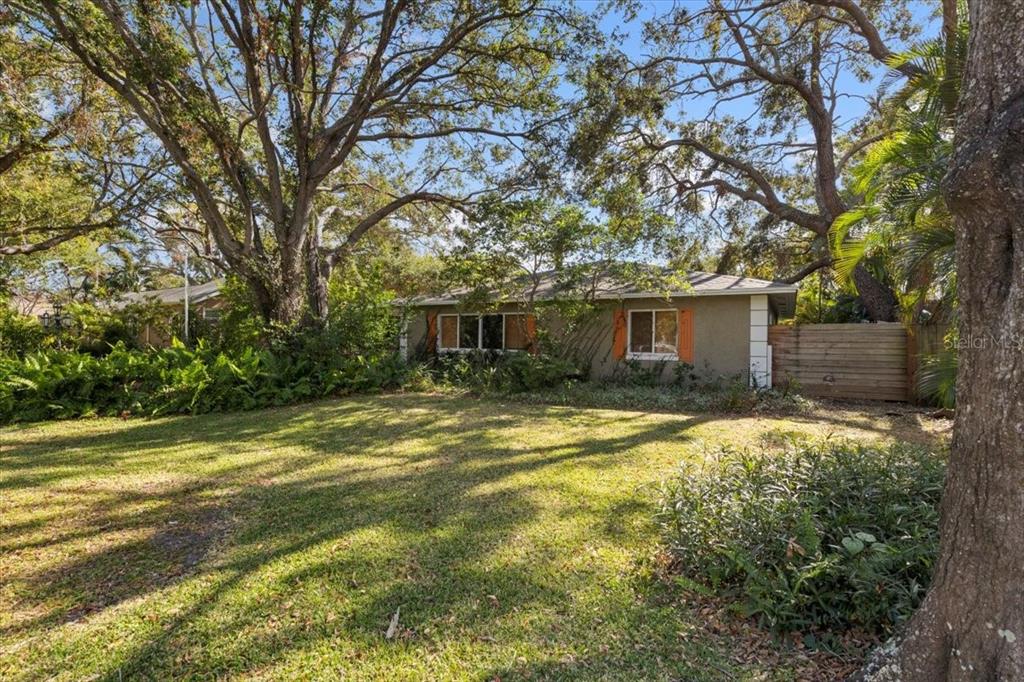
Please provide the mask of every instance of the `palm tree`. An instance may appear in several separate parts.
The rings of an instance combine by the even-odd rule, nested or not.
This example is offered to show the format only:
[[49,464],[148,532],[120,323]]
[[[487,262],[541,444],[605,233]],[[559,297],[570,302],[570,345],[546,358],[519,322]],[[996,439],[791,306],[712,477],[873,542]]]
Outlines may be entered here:
[[[929,320],[954,322],[956,281],[953,221],[941,193],[941,184],[949,165],[953,147],[954,106],[958,96],[967,43],[967,24],[960,24],[954,40],[932,40],[895,56],[889,64],[894,68],[913,63],[915,75],[887,102],[894,130],[871,148],[853,172],[852,190],[862,198],[861,204],[837,218],[831,231],[836,270],[840,279],[852,285],[853,270],[860,262],[881,262],[898,286],[903,319],[908,324]],[[952,347],[956,343],[946,343],[947,350],[923,358],[918,387],[920,393],[948,406],[952,405],[956,360]]]

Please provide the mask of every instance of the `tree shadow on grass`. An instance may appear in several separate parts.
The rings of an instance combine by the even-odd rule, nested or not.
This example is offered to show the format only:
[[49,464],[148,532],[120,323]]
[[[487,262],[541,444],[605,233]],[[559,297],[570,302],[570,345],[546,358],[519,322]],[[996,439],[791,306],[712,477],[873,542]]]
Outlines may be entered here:
[[[445,644],[444,628],[485,634],[523,610],[557,611],[570,601],[569,588],[557,571],[540,570],[521,537],[545,513],[535,496],[558,489],[558,467],[613,467],[627,450],[658,441],[682,443],[700,419],[637,421],[611,435],[597,436],[581,427],[550,444],[514,442],[507,431],[532,418],[551,429],[567,418],[593,419],[573,409],[517,406],[498,413],[492,405],[464,401],[443,403],[426,396],[396,396],[301,406],[265,412],[131,423],[112,435],[100,432],[47,439],[43,433],[3,452],[3,466],[19,470],[10,489],[18,492],[55,486],[71,517],[49,538],[37,537],[49,527],[22,523],[5,527],[4,550],[27,551],[95,537],[94,546],[41,571],[26,563],[14,577],[22,603],[40,614],[15,621],[0,633],[5,637],[41,632],[65,622],[85,618],[192,578],[206,578],[209,588],[164,622],[159,634],[135,643],[125,659],[106,667],[106,674],[151,677],[233,674],[267,668],[293,653],[335,641],[341,649],[381,647],[388,618],[400,606],[404,615],[400,644],[420,653]],[[588,532],[612,541],[624,535],[624,518],[644,516],[649,509],[623,489],[608,508],[589,512]],[[181,473],[146,489],[122,489],[116,478],[126,470],[140,474]],[[186,455],[210,461],[178,462],[173,455],[187,445]],[[55,671],[43,655],[40,673]],[[79,637],[81,646],[90,646],[88,631]],[[207,463],[214,475],[200,475]]]

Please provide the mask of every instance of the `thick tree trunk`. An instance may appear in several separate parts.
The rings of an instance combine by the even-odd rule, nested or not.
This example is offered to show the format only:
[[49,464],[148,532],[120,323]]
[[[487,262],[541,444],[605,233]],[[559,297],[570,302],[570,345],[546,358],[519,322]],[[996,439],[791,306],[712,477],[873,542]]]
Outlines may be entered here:
[[257,311],[265,323],[272,321],[276,305],[275,298],[271,292],[271,288],[258,278],[252,277],[246,277],[246,281],[253,296]]
[[940,554],[929,593],[905,631],[903,641],[879,655],[865,673],[867,680],[1024,680],[1024,345],[1024,48],[1024,4],[1017,0],[976,0],[970,3],[971,34],[964,90],[960,104],[953,163],[947,179],[947,200],[956,220],[958,292],[960,308],[960,351],[955,429],[942,513]]
[[304,271],[302,260],[298,258],[298,262],[290,262],[282,267],[279,275],[275,295],[275,307],[273,312],[272,321],[284,325],[291,325],[302,321],[304,314],[308,310]]
[[288,326],[300,321],[302,313],[307,307],[304,273],[300,267],[296,275],[294,266],[290,269],[291,275],[285,274],[284,269],[264,266],[258,270],[250,267],[239,271],[252,293],[257,311],[265,322]]
[[328,315],[328,282],[330,275],[330,266],[321,252],[322,238],[322,227],[315,215],[311,217],[311,225],[305,251],[305,263],[306,295],[309,316],[311,323],[321,325],[325,323]]
[[862,304],[867,312],[869,319],[875,322],[892,322],[898,319],[899,303],[891,288],[879,280],[862,264],[858,264],[853,270],[853,280],[858,292]]
[[325,260],[319,252],[319,238],[314,236],[306,240],[306,245],[299,254],[282,248],[280,264],[261,263],[259,267],[238,268],[239,272],[247,282],[252,293],[257,309],[264,321],[288,326],[298,323],[321,324],[327,314],[327,280],[329,273]]

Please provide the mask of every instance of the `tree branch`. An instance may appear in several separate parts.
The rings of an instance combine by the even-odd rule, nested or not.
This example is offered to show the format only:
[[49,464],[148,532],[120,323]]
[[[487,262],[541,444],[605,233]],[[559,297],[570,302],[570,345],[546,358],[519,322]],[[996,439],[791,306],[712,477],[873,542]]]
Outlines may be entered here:
[[831,266],[834,260],[830,255],[819,259],[808,264],[792,275],[778,281],[789,284],[794,284],[801,281],[811,274],[823,268]]

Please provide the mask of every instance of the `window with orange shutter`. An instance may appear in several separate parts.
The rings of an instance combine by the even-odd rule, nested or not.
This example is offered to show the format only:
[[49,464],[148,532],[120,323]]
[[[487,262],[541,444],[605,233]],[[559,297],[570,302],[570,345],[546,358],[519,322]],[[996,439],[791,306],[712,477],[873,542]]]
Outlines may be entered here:
[[628,355],[634,359],[673,359],[677,357],[679,337],[678,320],[678,311],[674,309],[663,310],[629,310],[628,325]]

